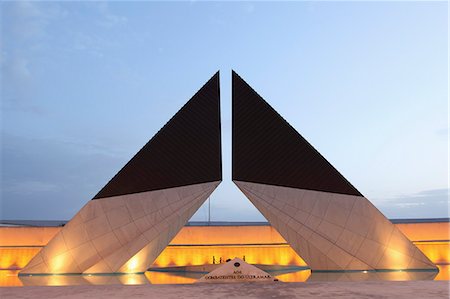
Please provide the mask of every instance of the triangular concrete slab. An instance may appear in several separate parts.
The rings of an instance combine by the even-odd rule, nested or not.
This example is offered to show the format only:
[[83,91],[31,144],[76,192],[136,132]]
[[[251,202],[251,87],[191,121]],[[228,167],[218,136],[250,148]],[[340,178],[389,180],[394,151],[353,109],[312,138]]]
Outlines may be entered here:
[[121,272],[130,273],[143,272],[147,269],[176,234],[215,189],[222,179],[219,73],[216,73],[175,115],[101,190],[93,199],[86,204],[30,262],[20,274],[113,273]]
[[418,269],[437,270],[436,266],[397,228],[347,180],[310,144],[234,71],[232,77],[233,126],[232,131],[232,180],[300,256],[305,260],[312,270],[332,271],[361,270],[391,270]]

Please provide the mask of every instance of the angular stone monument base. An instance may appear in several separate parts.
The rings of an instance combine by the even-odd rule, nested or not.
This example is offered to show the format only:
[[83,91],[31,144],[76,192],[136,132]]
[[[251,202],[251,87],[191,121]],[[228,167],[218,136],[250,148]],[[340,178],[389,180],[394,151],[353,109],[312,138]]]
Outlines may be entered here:
[[204,276],[197,281],[199,283],[225,283],[248,282],[271,282],[276,281],[271,275],[255,266],[249,264],[239,258],[235,258],[209,273]]

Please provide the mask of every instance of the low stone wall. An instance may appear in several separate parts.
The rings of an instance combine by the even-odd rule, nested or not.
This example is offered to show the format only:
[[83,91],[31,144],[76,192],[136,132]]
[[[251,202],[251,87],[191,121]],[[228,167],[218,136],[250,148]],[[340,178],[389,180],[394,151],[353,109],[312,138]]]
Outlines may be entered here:
[[[292,249],[275,229],[268,225],[261,225],[255,226],[247,225],[237,226],[227,225],[225,226],[187,226],[183,228],[156,260],[152,267],[166,267],[210,264],[223,262],[227,259],[236,257],[245,258],[247,262],[254,264],[270,264],[303,266],[307,265]],[[0,269],[22,269],[29,261],[61,228],[57,227],[0,227]],[[421,223],[401,223],[396,225],[426,256],[435,263],[444,264],[450,264],[450,244],[449,240],[450,222],[435,222]]]

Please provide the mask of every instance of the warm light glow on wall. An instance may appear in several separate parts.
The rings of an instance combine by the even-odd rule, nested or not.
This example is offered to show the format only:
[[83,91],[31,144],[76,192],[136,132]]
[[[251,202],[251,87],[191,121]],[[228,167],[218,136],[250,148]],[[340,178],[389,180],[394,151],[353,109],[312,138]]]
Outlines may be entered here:
[[449,240],[450,234],[450,223],[446,222],[431,222],[429,223],[405,223],[395,224],[396,227],[406,236],[412,241],[437,240]]
[[250,264],[281,265],[306,266],[306,264],[292,249],[288,244],[282,245],[268,245],[212,246],[168,246],[155,261],[152,267],[164,267],[187,266],[212,264],[214,259],[215,263],[224,262],[228,259],[232,259],[236,257],[244,259]]
[[[263,264],[268,265],[272,264],[305,266],[306,264],[292,249],[289,245],[266,245],[262,246],[168,246],[156,260],[152,267],[162,267],[211,264],[213,255],[218,263],[221,257],[223,262],[228,258],[240,257],[241,259],[245,255],[246,261],[255,264]],[[41,248],[35,247],[11,247],[7,248],[0,248],[0,269],[20,269],[24,267]],[[433,262],[440,264],[446,264],[450,263],[450,242],[422,242],[414,244]],[[138,258],[136,256],[127,263],[128,272],[133,273],[135,268],[138,263]],[[55,270],[65,262],[61,257],[58,261],[60,265],[54,265]],[[392,258],[395,263],[395,258],[393,253]]]
[[0,248],[0,269],[21,269],[26,266],[31,259],[41,250],[41,247],[7,247],[3,248]]
[[390,248],[387,248],[385,251],[383,265],[388,265],[383,267],[385,269],[404,269],[406,264],[407,266],[410,259],[410,257]]
[[12,226],[14,227],[0,227],[0,246],[4,247],[13,246],[29,247],[30,246],[45,246],[61,229],[61,227],[18,227]]
[[[167,248],[159,256],[152,267],[160,267],[183,266],[213,264],[213,256],[218,264],[221,257],[223,263],[227,258],[245,257],[246,261],[252,264],[305,266],[306,264],[292,249],[278,233],[275,229],[269,226],[187,226],[182,229]],[[36,247],[44,244],[61,229],[57,227],[49,228],[31,227],[0,227],[0,269],[21,269],[40,251],[41,247]],[[450,223],[418,223],[414,224],[396,224],[407,236],[415,240],[414,244],[434,263],[443,264],[450,264],[450,242],[446,241],[449,237],[447,233],[450,227]],[[136,268],[146,268],[146,256],[155,248],[147,246],[126,263],[121,272],[134,273]],[[391,269],[395,268],[402,257],[392,251],[388,257]],[[60,256],[50,267],[55,271],[62,268],[65,262],[64,256]],[[424,242],[426,240],[438,240],[431,237],[442,237],[441,241]],[[17,234],[17,240],[13,239]],[[432,231],[427,229],[432,227]]]
[[446,281],[450,280],[450,265],[437,265],[438,269],[439,267],[439,272],[435,278],[434,280],[446,280]]
[[235,244],[265,244],[286,243],[285,239],[272,227],[268,225],[258,226],[230,226],[187,226],[183,227],[170,243],[172,245],[182,245],[186,244],[195,245]]
[[439,264],[449,264],[450,262],[450,242],[414,242],[415,245],[434,263]]
[[138,262],[138,257],[134,256],[133,258],[128,261],[126,265],[128,269],[128,272],[134,272],[136,269],[139,263]]
[[71,257],[69,252],[67,252],[57,256],[52,259],[49,265],[49,268],[52,272],[49,273],[63,273],[65,268],[65,267],[69,261],[67,260]]

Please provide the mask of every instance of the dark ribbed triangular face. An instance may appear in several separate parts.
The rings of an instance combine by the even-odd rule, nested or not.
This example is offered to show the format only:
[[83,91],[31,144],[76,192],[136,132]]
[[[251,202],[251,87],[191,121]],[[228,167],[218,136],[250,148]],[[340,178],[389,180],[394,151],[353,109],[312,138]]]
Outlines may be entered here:
[[209,182],[222,180],[221,157],[221,139],[219,81],[219,73],[216,73],[175,115],[117,174],[111,180],[93,199],[170,188]]
[[361,194],[316,150],[241,78],[233,71],[232,78],[232,107],[233,111],[232,146],[232,180],[265,184],[336,193],[361,196]]

